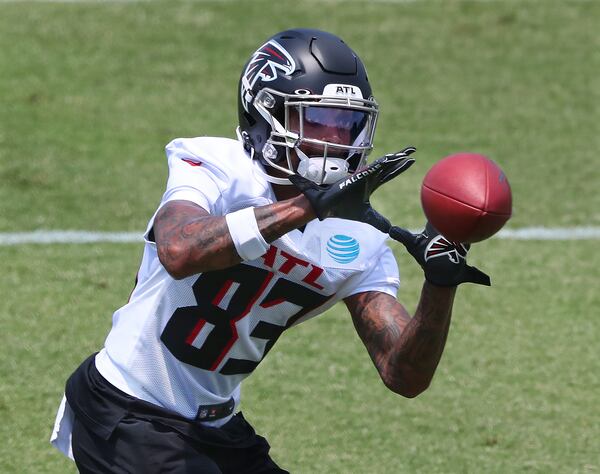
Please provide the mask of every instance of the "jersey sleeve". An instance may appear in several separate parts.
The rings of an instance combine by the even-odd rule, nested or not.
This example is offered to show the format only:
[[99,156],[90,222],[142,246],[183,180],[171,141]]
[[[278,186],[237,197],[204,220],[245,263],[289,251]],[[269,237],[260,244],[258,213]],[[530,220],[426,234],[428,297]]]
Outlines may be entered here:
[[193,139],[175,139],[168,144],[165,149],[167,157],[169,173],[166,188],[159,205],[154,214],[148,223],[144,236],[145,242],[153,244],[151,233],[157,213],[168,201],[183,200],[190,201],[200,206],[212,215],[220,215],[222,196],[228,186],[227,174],[218,167],[212,154],[196,144]]
[[202,151],[191,145],[189,139],[176,139],[167,145],[166,150],[169,168],[169,175],[165,192],[161,202],[161,208],[167,201],[178,200],[186,200],[196,203],[212,214],[218,214],[218,204],[228,184],[226,174],[214,164],[214,160],[203,156]]
[[369,269],[362,273],[351,278],[344,289],[342,298],[345,298],[354,294],[370,291],[379,291],[390,295],[396,297],[400,284],[400,280],[398,266],[392,251],[389,247],[385,246],[376,263]]

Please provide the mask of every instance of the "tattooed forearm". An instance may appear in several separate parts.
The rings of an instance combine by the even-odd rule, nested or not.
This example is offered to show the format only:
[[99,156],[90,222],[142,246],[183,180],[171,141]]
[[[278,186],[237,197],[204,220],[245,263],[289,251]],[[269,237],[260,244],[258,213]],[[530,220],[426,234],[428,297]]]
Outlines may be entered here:
[[404,311],[398,311],[397,302],[393,297],[376,292],[366,292],[347,298],[346,303],[353,317],[353,321],[358,333],[366,347],[369,354],[380,374],[385,374],[389,372],[388,363],[388,354],[392,351],[400,337],[403,329],[410,320],[409,315]]
[[[154,226],[155,239],[160,260],[167,270],[175,277],[183,277],[209,269],[234,265],[240,261],[236,253],[227,251],[233,244],[224,218],[210,216],[205,210],[194,204],[182,201],[174,201],[165,205],[156,216]],[[210,259],[205,258],[210,254]]]
[[[241,261],[231,238],[225,217],[221,216],[213,216],[199,206],[187,201],[172,201],[163,206],[155,218],[154,230],[158,253],[162,264],[175,278],[182,278],[196,273],[230,267]],[[260,231],[266,241],[270,242],[297,227],[303,225],[314,217],[308,205],[300,199],[291,199],[255,209],[255,214]]]
[[294,229],[303,225],[316,217],[307,200],[302,196],[285,201],[279,202],[272,205],[255,208],[255,214],[259,229],[264,238],[267,242],[271,242]]
[[397,311],[396,304],[396,300],[390,296],[386,295],[382,297],[382,293],[372,292],[358,294],[354,300],[352,311],[353,313],[361,316],[354,318],[354,322],[362,338],[368,342],[369,346],[386,351],[391,350],[400,336],[403,328],[410,320],[409,315]]
[[420,300],[414,316],[403,335],[404,342],[401,353],[411,365],[424,371],[430,370],[433,372],[437,366],[444,348],[450,324],[455,288],[446,288],[436,287],[426,282],[423,287]]
[[411,319],[406,309],[391,296],[375,292],[368,292],[350,297],[346,301],[352,315],[355,326],[383,380],[391,389],[406,396],[415,396],[428,386],[441,357],[447,337],[450,321],[452,304],[455,290],[451,288],[439,288],[425,283],[415,315]]

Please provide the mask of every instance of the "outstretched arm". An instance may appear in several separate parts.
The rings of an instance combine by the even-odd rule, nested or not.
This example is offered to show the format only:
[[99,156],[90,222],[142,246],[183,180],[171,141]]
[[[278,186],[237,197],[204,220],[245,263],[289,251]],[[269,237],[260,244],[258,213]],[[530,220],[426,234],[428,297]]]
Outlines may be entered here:
[[404,307],[393,297],[385,293],[373,291],[360,293],[346,298],[345,302],[352,316],[354,325],[385,385],[393,391],[403,396],[412,398],[424,391],[429,385],[442,355],[448,333],[456,287],[438,287],[425,281],[417,308],[412,319]]
[[[372,191],[410,167],[414,161],[408,158],[415,148],[409,147],[400,152],[384,156],[366,168],[331,185],[319,186],[297,175],[289,176],[303,194],[265,206],[253,208],[260,236],[268,243],[295,229],[304,225],[318,216],[320,219],[333,216],[367,222],[382,230],[388,232],[390,225],[388,221],[371,208],[368,199]],[[173,201],[164,204],[154,220],[154,232],[159,258],[166,270],[175,278],[180,279],[201,272],[222,269],[238,264],[241,259],[232,240],[225,217],[211,215],[203,208],[189,201]]]
[[[211,215],[203,208],[189,201],[175,200],[164,205],[157,214],[153,226],[159,259],[171,276],[178,279],[202,272],[230,267],[241,261],[230,235],[225,217]],[[304,195],[268,205],[254,208],[254,212],[261,235],[267,242],[271,242],[288,232],[305,224],[316,217]]]

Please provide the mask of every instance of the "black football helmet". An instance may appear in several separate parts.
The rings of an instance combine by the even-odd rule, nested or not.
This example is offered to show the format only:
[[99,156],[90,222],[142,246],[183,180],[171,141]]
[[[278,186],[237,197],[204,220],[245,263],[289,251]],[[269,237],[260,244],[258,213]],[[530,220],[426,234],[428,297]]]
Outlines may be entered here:
[[[363,166],[372,147],[378,112],[378,106],[373,96],[364,65],[355,53],[338,37],[329,33],[312,29],[292,29],[274,35],[254,53],[244,67],[240,80],[238,101],[239,121],[238,135],[247,151],[264,165],[278,169],[288,175],[297,173],[319,184],[332,183]],[[277,184],[291,184],[288,179],[265,175],[268,180]],[[292,150],[299,160],[295,159]]]

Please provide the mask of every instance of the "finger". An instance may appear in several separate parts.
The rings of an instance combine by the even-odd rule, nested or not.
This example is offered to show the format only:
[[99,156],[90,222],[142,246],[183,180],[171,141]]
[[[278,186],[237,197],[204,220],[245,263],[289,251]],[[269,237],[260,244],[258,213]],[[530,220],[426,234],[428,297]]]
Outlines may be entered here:
[[416,151],[416,148],[412,146],[409,146],[398,152],[388,155],[389,156],[396,156],[400,158],[408,156]]
[[389,162],[389,167],[387,166],[388,162],[384,165],[384,169],[380,175],[379,182],[379,186],[389,181],[405,171],[409,168],[414,164],[415,160],[411,158],[402,158],[402,159]]
[[466,264],[465,268],[463,280],[465,282],[469,282],[483,285],[487,286],[491,286],[491,281],[489,276],[475,267],[470,266]]
[[377,172],[378,181],[375,187],[377,187],[389,181],[408,169],[416,161],[412,158],[408,158],[408,156],[416,151],[416,147],[407,147],[398,152],[385,155],[380,161],[382,165],[382,169],[378,174]]
[[378,171],[386,169],[386,166],[394,166],[397,162],[399,166],[402,166],[406,157],[416,151],[416,148],[412,147],[407,147],[399,152],[387,154],[377,159],[363,169],[358,171],[367,171],[369,175]]

